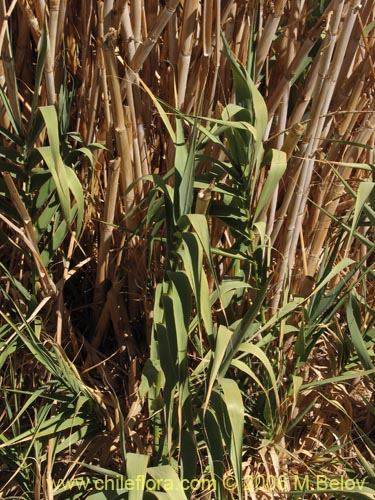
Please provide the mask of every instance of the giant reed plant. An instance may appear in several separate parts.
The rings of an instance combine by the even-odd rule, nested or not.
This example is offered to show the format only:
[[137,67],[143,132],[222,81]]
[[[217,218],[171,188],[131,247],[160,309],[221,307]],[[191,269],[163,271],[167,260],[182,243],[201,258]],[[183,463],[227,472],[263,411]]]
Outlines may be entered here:
[[[292,1],[217,0],[151,1],[106,0],[90,1],[0,0],[0,167],[0,236],[1,276],[0,369],[2,400],[0,407],[0,498],[219,498],[373,498],[374,439],[372,434],[374,369],[373,364],[374,309],[373,238],[374,216],[373,167],[374,6],[370,0]],[[316,483],[317,476],[365,481],[367,485],[344,491]],[[286,488],[274,492],[248,480],[267,474]],[[134,481],[140,476],[159,482],[124,486],[126,479]],[[99,492],[100,480],[121,479]]]

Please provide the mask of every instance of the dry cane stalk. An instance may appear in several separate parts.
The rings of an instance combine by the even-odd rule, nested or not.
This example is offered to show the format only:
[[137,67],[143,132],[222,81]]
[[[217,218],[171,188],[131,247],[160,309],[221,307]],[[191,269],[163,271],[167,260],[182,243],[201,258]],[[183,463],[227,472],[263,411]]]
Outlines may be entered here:
[[[139,89],[138,75],[132,71],[129,67],[125,67],[125,77],[121,84],[121,93],[124,99],[126,95],[133,131],[132,141],[133,153],[133,158],[136,178],[139,179],[137,186],[137,191],[139,196],[143,196],[143,183],[140,178],[149,173],[147,153],[147,148],[145,140],[145,129],[143,124],[142,111],[143,107],[142,102],[142,98]],[[138,35],[139,42],[141,38],[142,2],[133,2],[132,7],[133,16],[135,19],[135,28],[133,29],[127,5],[125,6],[122,17],[121,28],[125,36],[124,37],[127,42],[129,51],[128,56],[130,62],[135,55],[135,45],[134,41]]]
[[[290,93],[289,88],[286,88],[279,107],[278,114],[278,120],[276,126],[276,130],[277,136],[275,146],[277,149],[281,149],[283,145],[287,120],[289,99]],[[282,42],[280,60],[281,71],[289,66],[295,55],[295,50],[294,50],[296,34],[294,30],[287,28],[281,42]],[[279,186],[276,186],[271,202],[267,219],[266,234],[271,235],[275,221],[276,208],[278,200]],[[297,128],[291,129],[290,137],[288,137],[288,144],[284,143],[284,146],[289,149],[289,151],[285,151],[288,160],[297,142],[294,142],[295,138],[296,130],[298,131],[298,125]],[[264,215],[266,215],[267,206]]]
[[248,60],[248,56],[250,36],[249,13],[255,8],[251,8],[248,4],[250,2],[244,2],[242,7],[238,9],[238,14],[236,17],[234,37],[234,45],[232,49],[237,59],[246,67]]
[[[138,180],[137,185],[138,194],[141,198],[143,195],[143,182],[140,177],[143,175],[147,175],[148,173],[147,163],[143,162],[141,156],[141,147],[145,148],[144,129],[140,114],[142,109],[142,103],[138,85],[138,75],[136,75],[128,68],[126,68],[124,85],[126,89],[126,95],[128,103],[128,113],[131,119],[132,133],[133,131],[132,139],[133,153],[133,157],[135,169],[135,175]],[[137,84],[133,88],[133,82]]]
[[[51,36],[53,32],[53,44],[51,47],[51,54],[52,62],[54,69],[54,74],[55,88],[59,89],[61,84],[62,68],[63,59],[61,56],[61,49],[63,37],[65,22],[66,18],[67,0],[56,0],[56,4],[55,8],[58,9],[57,13],[54,13],[55,19],[52,20],[52,10],[50,16],[50,25],[49,29]],[[51,21],[53,24],[51,27]]]
[[23,13],[33,37],[35,44],[37,45],[39,41],[40,37],[40,30],[38,21],[28,3],[27,0],[18,0],[18,4],[20,7]]
[[[312,276],[316,272],[322,248],[331,224],[331,218],[327,215],[322,213],[319,223],[319,231],[316,232],[310,248],[308,262],[308,274]],[[330,203],[329,210],[330,213],[335,214],[335,212],[345,188],[342,182],[332,183],[332,188],[326,195],[326,201]],[[370,115],[369,119],[365,126],[357,135],[353,140],[359,144],[367,144],[372,135],[375,124],[375,115]],[[357,147],[351,146],[343,158],[343,162],[351,163],[352,162],[356,162],[361,152]],[[342,177],[349,178],[352,169],[349,167],[341,167],[339,170]]]
[[50,0],[49,18],[49,22],[50,44],[50,48],[52,61],[56,60],[55,59],[58,31],[58,21],[60,6],[60,0]]
[[103,7],[103,13],[104,33],[108,33],[111,28],[113,28],[112,20],[112,16],[114,4],[114,0],[101,0],[100,4],[101,3]]
[[46,37],[47,43],[45,61],[44,65],[45,83],[47,98],[47,103],[50,105],[54,105],[56,101],[55,83],[54,74],[54,61],[52,51],[51,41],[50,34],[46,17],[46,9],[45,0],[39,0],[34,3],[37,14],[37,17],[39,21],[39,29],[41,32],[43,28],[46,32]]
[[56,102],[55,79],[54,70],[54,63],[51,52],[51,47],[49,34],[47,24],[45,24],[45,28],[47,32],[47,46],[45,62],[45,78],[47,97],[47,101],[48,105],[54,105]]
[[134,35],[131,22],[129,10],[127,2],[126,2],[122,17],[121,18],[121,31],[125,46],[126,50],[125,53],[127,53],[129,63],[134,58],[135,50]]
[[303,88],[299,94],[298,99],[294,107],[289,119],[289,123],[292,124],[301,121],[310,102],[313,94],[316,87],[316,83],[318,79],[321,61],[321,52],[315,56],[310,70],[307,78],[304,84]]
[[128,4],[127,0],[115,0],[115,1],[112,14],[112,23],[113,27],[117,30],[119,30],[121,21]]
[[355,65],[355,55],[358,54],[358,50],[362,38],[368,57],[369,55],[370,69],[373,75],[375,71],[371,56],[367,38],[363,25],[367,23],[367,20],[371,14],[371,10],[373,10],[373,2],[366,0],[362,9],[362,5],[358,7],[357,16],[357,22],[354,28],[348,44],[338,78],[339,82],[344,82],[353,71],[353,65]]
[[256,55],[256,75],[259,75],[268,54],[275,34],[280,22],[282,14],[285,8],[286,0],[277,0],[272,7],[272,12],[268,15],[261,38],[260,39]]
[[193,43],[197,19],[198,4],[198,0],[185,0],[183,14],[183,22],[181,35],[179,56],[178,65],[178,83],[177,92],[178,100],[177,104],[179,109],[183,107],[185,99],[186,89]]
[[[299,174],[299,170],[294,171],[292,175],[288,174],[288,171],[293,167],[290,164],[287,169],[287,173],[284,177],[288,176],[289,178],[286,191],[284,195],[282,204],[276,215],[276,220],[271,235],[271,240],[272,244],[274,246],[281,229],[284,223],[287,212],[294,193]],[[304,126],[300,123],[296,123],[291,129],[284,142],[282,149],[287,154],[287,160],[289,160],[304,131]]]
[[[113,229],[112,228],[118,197],[117,198],[119,176],[121,175],[124,183],[125,191],[133,181],[133,168],[132,170],[130,147],[125,123],[116,58],[112,44],[116,35],[115,30],[111,30],[105,37],[103,41],[103,47],[105,66],[111,99],[117,156],[115,164],[115,170],[110,173],[106,194],[106,200],[103,226],[99,250],[98,268],[95,291],[94,303],[102,303],[104,298],[104,291],[103,287],[104,281],[107,275],[106,264],[111,242]],[[109,310],[106,303],[105,310],[103,310],[99,321],[97,325],[93,341],[93,345],[98,345],[100,342],[108,323],[109,317]],[[134,191],[130,190],[125,196],[125,206],[126,214],[130,211],[133,206],[134,200]],[[128,228],[134,229],[136,222],[133,218],[129,218],[126,223]]]
[[[112,30],[106,36],[104,41],[103,48],[106,71],[109,91],[110,91],[113,120],[117,153],[120,159],[120,172],[123,177],[126,191],[134,180],[133,173],[133,168],[131,162],[131,151],[127,133],[122,102],[121,90],[119,80],[116,57],[112,43],[113,38],[117,36]],[[134,202],[134,191],[132,188],[125,196],[125,213],[130,212]],[[128,219],[127,226],[134,229],[134,220]]]
[[322,29],[321,25],[316,25],[313,29],[309,36],[306,38],[286,72],[282,76],[280,82],[270,97],[267,104],[270,118],[271,120],[280,102],[280,101],[285,91],[289,85],[298,68],[309,53],[321,35]]
[[[101,63],[102,65],[100,69],[97,59],[93,64],[93,71],[92,84],[90,90],[89,107],[90,113],[88,117],[87,137],[86,139],[88,144],[94,140],[94,131],[95,123],[97,119],[98,112],[99,92],[102,87],[100,79],[100,74],[105,81],[105,73],[103,76],[103,71],[101,72],[104,66],[103,60]],[[108,102],[108,97],[104,98],[103,96],[103,102],[106,111],[109,107]],[[108,124],[109,122],[109,113],[104,112],[106,118],[105,123]],[[102,59],[101,54],[97,57]],[[104,91],[107,89],[105,87]]]
[[[107,189],[106,190],[106,194],[103,218],[103,222],[101,226],[101,230],[99,252],[98,259],[96,283],[96,289],[98,289],[104,282],[107,276],[108,257],[111,246],[116,205],[118,200],[118,189],[120,170],[120,157],[110,163]],[[101,301],[96,297],[93,303],[100,303]]]
[[[16,77],[15,66],[10,41],[8,25],[8,20],[12,10],[6,10],[5,0],[0,0],[0,24],[1,28],[0,51],[0,60],[2,61],[3,65],[9,100],[13,116],[18,127],[22,131],[22,123],[18,97],[18,91]],[[10,8],[15,8],[12,4]]]
[[212,35],[213,13],[214,7],[213,0],[206,0],[203,5],[203,13],[202,24],[203,32],[202,36],[203,40],[203,55],[207,57],[211,55],[212,49]]
[[68,251],[66,258],[62,279],[59,282],[57,288],[58,299],[57,314],[56,334],[55,337],[56,343],[61,346],[62,340],[62,323],[65,310],[63,290],[69,274],[70,261],[74,250],[74,246],[76,241],[75,238],[76,233],[73,231],[71,235]]
[[133,0],[131,3],[131,9],[133,21],[134,44],[136,49],[141,44],[142,40],[142,28],[142,0]]
[[[177,15],[175,11],[168,22],[168,45],[167,54],[168,60],[174,70],[173,76],[174,80],[176,76],[175,72],[177,67],[178,59],[178,24]],[[171,86],[174,87],[175,83]],[[170,92],[167,93],[170,94]]]
[[[323,82],[318,102],[319,110],[319,116],[314,135],[312,135],[311,148],[308,153],[308,156],[312,155],[317,149],[321,139],[323,127],[329,107],[337,81],[337,79],[354,24],[358,5],[358,0],[353,0],[350,11],[346,17],[337,43],[331,64],[326,78]],[[307,173],[304,181],[303,194],[301,198],[300,209],[296,221],[296,228],[300,228],[305,209],[307,199],[307,195],[312,175],[313,162],[311,159],[308,164]],[[295,231],[289,253],[289,269],[291,269],[299,236]],[[334,37],[338,30],[340,19],[335,22],[335,18],[333,15],[332,36]],[[308,275],[312,276],[310,268]]]
[[57,24],[56,31],[56,36],[54,52],[54,57],[56,57],[60,52],[60,47],[61,47],[64,30],[64,28],[66,17],[67,1],[69,0],[59,0],[59,8]]
[[25,66],[26,51],[28,51],[28,55],[30,56],[31,49],[30,44],[30,31],[25,17],[19,9],[19,13],[18,17],[20,26],[17,41],[15,52],[15,67],[16,75],[19,77],[24,74]]
[[[93,69],[89,63],[90,40],[91,36],[90,27],[91,21],[93,14],[92,9],[88,9],[89,6],[87,2],[82,2],[81,11],[81,15],[83,22],[83,26],[81,27],[82,39],[82,53],[81,86],[78,93],[78,100],[79,104],[78,109],[78,114],[76,122],[76,128],[77,132],[80,132],[82,119],[84,118],[84,114],[87,88],[89,87],[89,81],[93,78],[92,73],[95,75],[95,66]],[[100,2],[98,6],[98,38],[104,33],[103,22],[103,15],[102,10],[103,6],[103,2]],[[100,46],[98,46],[97,55],[99,62],[102,58],[102,51]],[[104,100],[107,95],[103,92]],[[87,139],[85,134],[81,135]],[[104,62],[101,63],[104,67]],[[86,128],[83,125],[82,128]]]
[[341,15],[344,5],[344,0],[337,0],[332,16],[327,27],[327,35],[323,48],[323,59],[321,67],[321,74],[322,80],[316,91],[317,97],[313,104],[315,104],[311,112],[312,117],[306,132],[306,147],[302,154],[306,159],[302,161],[302,165],[299,169],[300,173],[300,177],[296,186],[296,194],[291,212],[288,220],[286,238],[281,252],[282,260],[279,272],[278,281],[272,303],[272,310],[275,311],[279,303],[281,292],[284,288],[285,279],[288,272],[290,276],[291,267],[295,258],[295,251],[300,232],[299,228],[304,214],[306,201],[314,163],[313,157],[317,149],[317,143],[323,123],[321,118],[322,114],[322,109],[326,109],[328,104],[327,99],[330,93],[330,81],[326,76],[329,71],[332,56],[336,43],[339,25],[341,20]]
[[205,103],[204,101],[204,112],[206,116],[211,117],[214,107],[214,102],[217,84],[219,72],[222,46],[221,31],[220,21],[221,17],[221,4],[220,0],[216,0],[215,6],[216,6],[215,33],[214,61],[214,73],[210,80],[211,91],[206,95],[210,95]]
[[337,132],[338,142],[332,144],[327,154],[327,163],[323,168],[321,176],[322,180],[314,197],[314,202],[316,206],[311,207],[311,213],[309,219],[309,226],[311,234],[318,232],[317,228],[319,218],[323,215],[319,207],[324,206],[324,199],[331,188],[332,183],[336,177],[335,173],[330,166],[330,162],[343,157],[345,148],[344,142],[352,140],[352,132],[357,123],[358,111],[362,105],[361,96],[364,84],[364,79],[360,78],[355,87],[350,97],[347,110],[344,115],[342,122],[337,124]]
[[133,58],[131,62],[131,67],[134,72],[137,73],[139,72],[146,59],[156,43],[160,35],[167,24],[173,15],[176,9],[180,2],[179,0],[169,0],[166,6],[159,15],[156,20],[155,23],[143,44],[139,45]]

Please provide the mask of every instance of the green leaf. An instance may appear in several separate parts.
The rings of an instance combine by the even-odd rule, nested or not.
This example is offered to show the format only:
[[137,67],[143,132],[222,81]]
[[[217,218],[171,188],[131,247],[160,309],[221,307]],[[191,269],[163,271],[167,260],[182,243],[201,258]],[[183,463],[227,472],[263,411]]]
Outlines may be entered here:
[[37,148],[52,175],[55,184],[64,218],[70,230],[74,217],[71,207],[70,193],[72,193],[77,205],[77,237],[80,235],[84,213],[84,199],[82,187],[74,171],[69,167],[64,164],[60,154],[60,144],[58,120],[56,110],[54,106],[47,106],[39,108],[46,125],[50,145]]
[[192,289],[196,298],[197,304],[197,314],[199,327],[201,328],[201,321],[202,319],[207,332],[208,337],[211,338],[213,334],[212,316],[210,304],[209,289],[206,275],[204,271],[203,260],[203,252],[197,234],[184,232],[182,235],[183,243],[179,249],[179,253],[182,259],[183,264]]
[[55,184],[59,199],[63,215],[69,226],[70,226],[71,221],[70,202],[69,189],[65,179],[63,177],[64,166],[60,157],[56,164],[52,150],[49,146],[44,146],[37,148],[52,175]]
[[247,335],[249,330],[255,322],[260,309],[265,299],[268,288],[268,283],[264,283],[261,289],[257,292],[256,297],[252,305],[240,321],[234,331],[227,348],[220,370],[220,374],[224,376],[244,339]]
[[[137,477],[145,478],[149,457],[146,455],[137,454],[133,453],[127,453],[126,463],[126,467],[127,475],[128,479],[133,480],[137,485]],[[144,483],[142,481],[142,487],[137,487],[133,489],[129,489],[129,493],[128,500],[143,500]]]
[[227,410],[231,428],[230,449],[229,451],[237,486],[239,498],[242,498],[242,448],[244,424],[244,408],[241,394],[237,384],[235,381],[230,379],[219,377],[219,383],[223,391],[223,400]]
[[67,183],[69,189],[72,193],[77,204],[77,239],[81,233],[84,214],[84,197],[82,187],[80,182],[74,171],[70,167],[65,166],[65,172]]
[[254,216],[254,220],[257,221],[259,216],[262,212],[268,205],[271,200],[276,188],[286,169],[287,162],[286,161],[286,154],[282,151],[272,149],[270,153],[271,157],[271,162],[270,167],[266,181],[263,186],[255,211]]
[[258,358],[266,370],[271,382],[272,388],[274,392],[275,400],[278,409],[280,405],[280,401],[278,391],[278,387],[276,379],[271,363],[266,354],[260,347],[256,345],[251,343],[245,342],[239,346],[239,351],[249,354]]
[[[361,333],[359,329],[357,321],[354,313],[353,306],[353,299],[352,294],[350,294],[346,309],[347,313],[348,326],[353,344],[359,358],[362,363],[365,370],[370,370],[374,369],[374,365],[372,361],[371,357],[367,349]],[[371,379],[375,384],[375,376],[371,374],[369,375]]]
[[175,177],[174,200],[176,219],[191,212],[193,197],[194,175],[194,162],[197,130],[196,125],[193,129],[193,137],[188,151],[185,143],[183,127],[181,119],[176,118],[176,132],[175,155]]
[[226,350],[233,334],[233,332],[224,326],[219,324],[219,328],[216,337],[216,341],[215,350],[212,354],[211,361],[211,366],[209,370],[209,378],[205,401],[204,406],[204,411],[206,411],[211,395],[212,389],[216,380],[218,374],[220,370],[222,361]]
[[210,240],[210,235],[208,229],[207,220],[205,216],[201,214],[188,214],[179,218],[178,225],[182,230],[189,224],[193,225],[194,230],[198,237],[201,245],[206,255],[209,266],[212,274],[214,278],[217,289],[219,289],[219,285],[216,274],[212,258]]
[[225,500],[225,492],[223,483],[225,458],[221,428],[214,411],[209,408],[204,412],[202,412],[203,427],[206,434],[209,455],[211,479],[216,486],[215,492],[217,495],[218,500]]
[[351,243],[354,233],[357,228],[359,219],[364,205],[366,201],[369,197],[374,187],[375,183],[368,181],[364,181],[359,184],[359,186],[356,198],[354,213],[351,227],[346,249],[345,255],[347,255],[349,251]]
[[39,90],[42,82],[45,60],[47,49],[47,35],[46,30],[47,29],[43,28],[41,34],[38,46],[38,52],[36,68],[35,75],[34,90],[31,107],[31,117],[28,129],[30,135],[30,131],[33,129],[37,113],[39,94]]
[[169,465],[161,465],[154,467],[149,467],[146,472],[163,488],[167,495],[166,499],[167,498],[171,500],[187,500],[183,486],[181,482],[173,468]]
[[[1,133],[12,140],[11,138],[16,139],[11,142],[14,142],[21,146],[23,145],[23,140],[22,142],[23,135],[21,121],[21,117],[20,112],[18,107],[19,105],[17,100],[16,111],[17,116],[14,115],[12,109],[10,102],[7,96],[4,91],[2,84],[0,87],[0,98],[3,104],[9,118],[11,124],[15,132],[16,136],[12,135],[2,127],[0,129]],[[14,84],[16,81],[14,79]]]

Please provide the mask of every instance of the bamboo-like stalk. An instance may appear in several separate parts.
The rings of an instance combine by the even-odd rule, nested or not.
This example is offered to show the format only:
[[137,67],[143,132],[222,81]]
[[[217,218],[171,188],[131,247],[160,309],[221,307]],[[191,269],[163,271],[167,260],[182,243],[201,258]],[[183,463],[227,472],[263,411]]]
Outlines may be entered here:
[[275,34],[280,22],[281,17],[285,7],[286,0],[278,0],[272,4],[271,11],[267,18],[258,46],[257,50],[256,59],[256,75],[259,75],[267,56]]
[[[319,231],[316,232],[309,251],[308,266],[308,274],[312,276],[316,271],[323,246],[331,224],[331,218],[327,215],[322,213],[319,223]],[[345,188],[342,182],[333,182],[330,190],[325,193],[325,205],[329,204],[329,212],[333,214],[335,213]],[[362,130],[356,136],[353,142],[360,144],[367,144],[372,136],[375,125],[375,115],[371,114]],[[343,162],[350,163],[355,163],[358,159],[361,153],[360,148],[352,146],[347,151],[343,158]],[[352,167],[342,167],[338,169],[342,178],[349,178],[352,171]]]
[[202,39],[203,43],[203,55],[207,57],[211,56],[212,48],[212,30],[213,20],[214,4],[213,0],[207,0],[203,5],[202,27],[203,27]]
[[310,232],[312,233],[317,231],[316,227],[318,226],[320,217],[322,217],[322,213],[319,207],[324,206],[324,199],[330,190],[335,177],[335,174],[330,167],[330,162],[343,157],[346,148],[344,144],[346,141],[350,141],[352,137],[353,129],[357,124],[357,113],[363,103],[361,103],[361,96],[364,82],[362,77],[358,82],[350,97],[347,110],[342,121],[338,123],[336,132],[338,137],[338,142],[333,144],[330,148],[327,155],[327,163],[324,167],[321,175],[322,179],[318,186],[318,189],[314,197],[314,202],[316,206],[311,207],[309,221]]
[[103,0],[103,16],[104,32],[107,33],[113,28],[116,29],[113,25],[113,20],[112,16],[114,7],[114,0]]
[[54,52],[53,51],[54,56],[54,60],[56,59],[55,58],[60,52],[63,37],[65,21],[66,21],[67,0],[59,0],[58,3],[59,3],[58,20],[57,18],[56,34]]
[[[94,140],[94,131],[95,123],[97,119],[98,112],[99,92],[101,88],[100,79],[100,71],[102,71],[102,77],[105,81],[105,74],[103,74],[104,61],[101,62],[101,68],[99,67],[98,60],[96,60],[93,65],[93,73],[92,84],[90,89],[89,104],[90,114],[88,118],[87,137],[86,137],[88,144]],[[110,122],[109,111],[108,96],[107,96],[105,110],[106,124]],[[100,52],[99,58],[101,59],[102,53]]]
[[76,242],[76,233],[73,231],[71,235],[68,251],[64,265],[63,275],[57,286],[57,290],[58,302],[56,314],[57,315],[56,328],[55,340],[57,344],[61,346],[62,342],[62,334],[63,318],[65,313],[64,296],[63,290],[69,274],[69,270],[71,258],[73,253]]
[[[141,158],[139,138],[138,135],[139,130],[141,131],[141,141],[144,140],[143,127],[142,121],[139,119],[139,128],[137,125],[136,110],[141,108],[140,98],[136,107],[133,92],[133,87],[131,83],[130,78],[126,78],[126,94],[129,105],[126,109],[130,119],[127,128],[131,127],[132,133],[132,146],[134,166],[135,176],[138,180],[137,185],[138,194],[141,198],[143,195],[143,183],[141,177],[148,174],[148,171],[143,171]],[[126,75],[130,74],[127,70]]]
[[[367,56],[360,62],[354,72],[347,78],[341,82],[340,88],[337,89],[337,92],[332,102],[332,106],[337,109],[338,107],[342,106],[345,101],[351,93],[356,84],[357,80],[361,78],[367,81],[369,75],[373,73],[369,57]],[[370,54],[373,61],[375,58],[375,45],[373,45],[370,50]]]
[[[168,60],[176,72],[178,60],[178,24],[177,15],[175,11],[171,17],[168,23]],[[172,77],[174,78],[176,77],[175,72]]]
[[18,20],[20,28],[17,38],[17,42],[15,50],[15,70],[18,78],[19,78],[24,67],[27,48],[30,50],[29,46],[30,42],[30,31],[25,16],[23,16],[19,8],[18,11]]
[[50,43],[51,57],[54,62],[55,59],[56,49],[58,33],[58,22],[60,6],[60,0],[50,0],[49,17],[49,23]]
[[5,0],[0,0],[0,24],[1,28],[0,47],[0,57],[2,61],[6,83],[7,83],[8,95],[13,115],[18,127],[22,130],[21,119],[21,115],[18,98],[18,90],[16,78],[15,65],[10,41],[8,25],[8,19],[14,7],[12,3],[9,10],[6,9]]
[[[319,117],[315,131],[315,137],[312,137],[312,147],[308,154],[311,155],[317,149],[324,123],[336,84],[338,75],[341,67],[350,35],[356,19],[356,14],[359,3],[357,0],[352,1],[350,12],[346,15],[335,50],[329,69],[327,76],[322,85],[322,89],[319,98],[321,105],[319,113]],[[303,194],[301,198],[300,207],[296,222],[296,227],[300,228],[304,214],[307,199],[307,195]],[[299,236],[294,232],[289,255],[289,268],[291,269]],[[307,193],[311,179],[313,163],[310,159],[306,177],[304,181],[303,193]],[[332,25],[333,35],[337,32],[340,21],[341,20],[333,17]],[[308,275],[312,276],[312,269],[309,267]]]
[[[115,215],[116,206],[118,201],[118,190],[120,171],[120,163],[121,159],[119,157],[110,163],[108,182],[107,186],[103,217],[103,222],[101,226],[100,237],[96,282],[96,288],[99,288],[104,282],[108,274],[108,263],[109,253],[111,246],[113,231],[113,226]],[[93,302],[99,302],[98,297]]]
[[289,118],[289,123],[291,124],[299,122],[303,119],[304,114],[312,98],[316,85],[319,75],[321,60],[321,53],[315,57],[313,63],[306,80],[303,88],[299,94],[298,99]]
[[27,22],[35,43],[38,44],[40,37],[40,33],[39,24],[37,19],[29,5],[27,1],[28,0],[18,0],[18,5],[21,9]]
[[[128,142],[128,137],[125,123],[120,86],[115,53],[112,43],[114,34],[110,32],[104,42],[103,47],[105,64],[109,90],[111,97],[111,103],[117,153],[120,159],[120,171],[125,183],[125,189],[127,190],[134,180],[133,169],[130,159],[130,146]],[[125,213],[128,213],[132,207],[134,202],[134,191],[130,190],[125,196]],[[129,220],[128,224],[132,225],[134,221]]]
[[45,83],[47,99],[47,103],[50,105],[54,105],[56,101],[55,83],[54,76],[54,59],[53,57],[51,41],[49,29],[46,17],[46,7],[45,0],[37,0],[34,4],[37,16],[39,27],[39,31],[46,30],[46,35],[47,45],[44,66]]
[[37,19],[38,19],[39,26],[41,29],[44,25],[46,20],[46,5],[45,0],[36,0],[33,5],[33,6],[35,10]]
[[[101,42],[104,38],[104,30],[102,10],[102,3],[100,3],[98,9],[98,15],[99,19],[98,24],[98,51],[96,61],[96,66],[98,69],[100,88],[102,96],[102,102],[104,121],[104,126],[103,128],[106,135],[106,144],[110,144],[111,138],[111,116],[109,100],[109,96],[106,71],[104,60],[103,47]],[[109,150],[112,151],[112,148]]]
[[204,104],[204,113],[209,117],[211,116],[214,108],[214,104],[215,94],[217,89],[217,85],[220,66],[222,44],[221,33],[220,18],[221,20],[221,4],[220,0],[216,0],[215,5],[216,14],[215,19],[215,35],[214,42],[215,40],[213,60],[214,68],[214,72],[210,80],[210,84],[211,90],[206,94],[208,97]]
[[[300,174],[296,188],[296,194],[291,212],[288,218],[286,237],[281,251],[282,259],[275,293],[272,303],[272,308],[273,312],[277,308],[280,298],[281,290],[283,289],[286,275],[290,273],[295,256],[295,251],[299,237],[301,221],[304,215],[308,189],[311,179],[314,162],[313,158],[316,151],[320,136],[320,132],[324,123],[323,110],[326,110],[330,102],[331,88],[330,83],[335,77],[331,70],[329,79],[326,75],[329,73],[333,53],[336,46],[337,37],[341,20],[341,16],[344,5],[344,0],[338,0],[333,7],[333,13],[327,28],[327,35],[322,52],[323,52],[323,59],[321,65],[321,80],[316,89],[316,97],[311,114],[312,118],[308,125],[306,133],[306,148],[301,155],[305,158],[299,168]],[[337,71],[337,61],[342,58],[342,49],[335,58],[335,63],[334,70]],[[347,22],[346,25],[349,30],[352,23]],[[344,42],[340,44],[340,50],[345,41],[344,37]]]
[[134,35],[131,22],[129,8],[128,4],[126,1],[121,21],[121,28],[122,36],[126,49],[127,49],[128,63],[134,58],[135,50]]
[[369,62],[373,73],[374,74],[373,64],[371,64],[371,56],[367,42],[367,38],[362,25],[366,25],[368,19],[373,9],[373,5],[371,1],[367,1],[362,5],[358,5],[356,24],[354,28],[347,47],[338,78],[341,82],[345,81],[352,72],[351,69],[355,63],[355,56],[362,38],[368,56],[370,56]]
[[322,31],[322,27],[318,24],[313,28],[311,32],[297,52],[297,53],[286,72],[282,76],[280,82],[270,97],[267,103],[270,118],[271,120],[276,110],[285,91],[288,87],[298,68],[317,42]]
[[136,49],[141,44],[142,40],[142,6],[143,0],[133,0],[131,3],[131,10],[133,22],[134,43]]
[[350,96],[349,101],[347,107],[347,111],[344,116],[342,121],[338,125],[337,129],[340,137],[343,137],[348,134],[348,132],[352,130],[356,119],[355,114],[360,108],[360,101],[365,84],[365,80],[364,75],[362,75],[357,81]]
[[160,35],[167,24],[173,15],[176,9],[179,4],[179,0],[169,0],[166,5],[157,18],[154,25],[151,30],[143,44],[138,47],[133,58],[131,62],[131,67],[134,72],[137,73],[139,72],[148,56],[155,45]]
[[55,78],[54,69],[54,62],[51,49],[51,44],[48,27],[47,22],[44,28],[47,32],[47,45],[45,62],[44,69],[46,86],[47,100],[48,105],[54,105],[56,102]]
[[291,128],[282,145],[281,150],[285,152],[288,160],[290,159],[305,129],[302,123],[296,122]]
[[117,30],[119,30],[121,21],[128,4],[127,0],[115,0],[113,8],[112,17],[112,21],[113,27]]
[[[78,114],[76,122],[76,129],[78,133],[83,128],[81,124],[84,117],[84,112],[86,108],[85,103],[86,94],[89,83],[88,83],[91,79],[91,71],[94,71],[87,62],[89,62],[90,44],[90,26],[93,13],[87,2],[82,2],[81,9],[83,21],[84,20],[82,32],[82,55],[81,84],[78,94],[78,102],[80,103],[78,107]],[[105,34],[102,19],[103,16],[98,12],[98,32]],[[98,53],[101,54],[101,48],[98,43]],[[101,1],[98,5],[98,10],[99,12],[102,4]],[[101,59],[102,55],[99,55],[97,59]],[[104,99],[107,97],[104,93]],[[86,137],[84,133],[82,137]]]
[[59,89],[61,85],[62,69],[63,59],[61,56],[61,48],[66,18],[67,0],[54,0],[50,6],[49,28],[51,49],[51,60],[53,67],[55,88]]
[[[3,13],[2,15],[2,19],[0,29],[0,53],[1,53],[5,35],[7,30],[8,24],[7,22],[11,16],[12,13],[16,6],[17,2],[17,0],[12,0],[11,4],[6,11],[5,16]],[[4,13],[5,11],[5,3],[0,9],[4,9]],[[8,35],[9,37],[9,32]]]
[[[271,242],[273,246],[277,238],[282,227],[285,222],[286,215],[293,197],[300,172],[299,171],[299,167],[293,169],[293,165],[289,164],[287,172],[288,180],[286,192],[283,195],[283,201],[281,206],[275,215],[276,219],[271,234]],[[301,123],[296,123],[291,129],[283,145],[282,150],[286,153],[288,161],[289,160],[294,150],[304,131],[304,128]]]
[[[289,88],[286,88],[279,107],[278,114],[278,120],[276,126],[276,131],[277,135],[275,143],[275,147],[280,150],[284,144],[285,150],[288,160],[297,142],[296,135],[298,135],[298,124],[292,129],[288,142],[284,141],[285,134],[284,133],[287,125],[288,111],[290,92]],[[289,28],[287,28],[281,41],[280,58],[280,68],[288,68],[295,55],[295,47],[296,31]],[[271,235],[275,221],[275,217],[278,200],[279,186],[277,185],[274,191],[268,213],[266,231],[266,235]],[[266,210],[263,216],[266,217]]]

